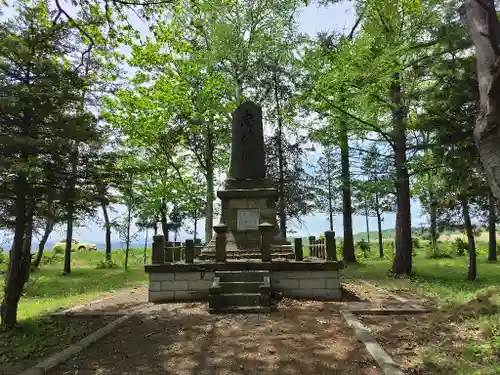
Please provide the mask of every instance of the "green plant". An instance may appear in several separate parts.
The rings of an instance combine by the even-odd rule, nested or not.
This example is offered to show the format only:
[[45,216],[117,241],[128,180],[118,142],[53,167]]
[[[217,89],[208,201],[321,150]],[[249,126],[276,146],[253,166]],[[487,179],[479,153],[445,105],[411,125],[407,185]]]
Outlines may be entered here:
[[415,248],[419,248],[421,247],[420,238],[416,237],[412,237],[412,246],[415,250]]
[[466,251],[468,250],[468,243],[464,242],[461,238],[457,237],[453,245],[457,255],[460,256],[464,256]]
[[118,264],[112,260],[111,261],[107,261],[101,260],[96,266],[97,269],[106,269],[115,268],[119,268]]
[[58,254],[63,254],[65,250],[64,246],[62,244],[58,244],[54,246],[52,250],[53,250],[53,253]]

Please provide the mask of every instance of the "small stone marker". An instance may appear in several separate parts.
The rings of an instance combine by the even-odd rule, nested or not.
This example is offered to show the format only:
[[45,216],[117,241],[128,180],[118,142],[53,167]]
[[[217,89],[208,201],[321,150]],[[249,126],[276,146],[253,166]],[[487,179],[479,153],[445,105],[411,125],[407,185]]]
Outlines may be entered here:
[[215,240],[216,244],[215,257],[216,262],[226,262],[226,246],[227,240],[226,235],[228,228],[225,224],[221,223],[213,226],[213,230],[216,232],[216,236]]
[[258,226],[259,230],[261,234],[261,258],[263,262],[271,262],[271,247],[274,234],[273,231],[274,227],[271,223],[264,222]]
[[333,231],[325,231],[326,252],[327,253],[326,255],[327,261],[337,261],[336,246],[335,232]]
[[153,237],[152,252],[152,263],[155,264],[163,264],[165,261],[165,256],[164,258],[165,252],[165,247],[164,236],[162,235],[156,235]]
[[296,261],[303,261],[303,249],[302,238],[295,238],[294,240],[295,258]]
[[191,239],[187,239],[185,242],[185,262],[188,263],[193,263],[194,259],[194,240]]
[[315,251],[315,245],[314,247],[315,241],[315,236],[310,236],[308,237],[309,241],[309,256],[312,257],[316,256]]

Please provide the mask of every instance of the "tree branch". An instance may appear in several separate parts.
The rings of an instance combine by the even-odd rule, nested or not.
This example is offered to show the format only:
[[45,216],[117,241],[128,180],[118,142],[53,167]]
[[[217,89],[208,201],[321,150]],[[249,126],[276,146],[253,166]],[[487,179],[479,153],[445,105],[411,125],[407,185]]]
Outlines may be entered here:
[[378,126],[368,122],[346,111],[340,107],[336,105],[323,95],[319,94],[331,107],[342,113],[363,124],[366,125],[382,136],[391,146],[391,147],[395,147],[393,142],[392,137],[383,131]]

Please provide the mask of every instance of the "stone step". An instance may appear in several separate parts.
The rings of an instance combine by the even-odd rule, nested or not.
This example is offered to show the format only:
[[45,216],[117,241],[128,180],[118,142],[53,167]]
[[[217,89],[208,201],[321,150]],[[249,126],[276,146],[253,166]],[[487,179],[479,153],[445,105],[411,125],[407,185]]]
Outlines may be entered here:
[[259,293],[223,293],[218,296],[218,306],[211,306],[214,307],[237,306],[260,306],[260,302],[261,294]]
[[225,307],[215,308],[209,308],[209,312],[212,313],[233,313],[237,314],[254,313],[270,313],[273,309],[269,306],[223,306]]
[[242,281],[238,282],[220,282],[219,287],[220,285],[220,293],[224,294],[235,293],[260,293],[260,287],[262,284],[262,282],[251,282]]
[[215,276],[220,278],[220,283],[233,282],[258,282],[262,283],[265,276],[269,276],[270,274],[268,270],[255,270],[249,271],[240,270],[236,271],[216,271]]
[[[256,254],[261,254],[261,250],[260,249],[246,250],[239,250],[235,249],[233,250],[227,249],[226,252],[227,256],[235,255],[243,253]],[[291,247],[280,247],[276,248],[272,248],[272,254],[276,254],[289,253],[291,252],[294,253],[294,249]],[[215,247],[206,247],[200,252],[203,254],[211,254],[215,255]]]
[[[250,254],[240,254],[242,255],[232,257],[228,257],[226,258],[230,260],[233,259],[245,259],[250,260],[261,259],[261,255],[260,254],[256,255]],[[295,255],[292,253],[288,253],[290,254],[272,254],[271,259],[286,259],[291,260],[295,259]],[[204,255],[202,254],[197,257],[200,260],[214,260],[216,256],[208,255]]]

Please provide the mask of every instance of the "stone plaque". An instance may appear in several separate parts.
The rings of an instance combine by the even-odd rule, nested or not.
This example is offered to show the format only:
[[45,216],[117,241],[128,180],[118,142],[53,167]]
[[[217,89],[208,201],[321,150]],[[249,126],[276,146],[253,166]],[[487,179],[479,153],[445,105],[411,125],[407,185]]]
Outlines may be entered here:
[[258,227],[260,219],[260,213],[258,209],[239,209],[237,212],[237,230],[258,230]]

